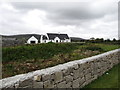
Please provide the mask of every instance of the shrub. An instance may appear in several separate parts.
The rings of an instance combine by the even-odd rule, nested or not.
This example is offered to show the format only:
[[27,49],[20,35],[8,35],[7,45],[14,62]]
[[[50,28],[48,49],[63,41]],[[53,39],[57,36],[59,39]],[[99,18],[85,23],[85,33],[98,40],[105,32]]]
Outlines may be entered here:
[[77,49],[77,45],[78,46],[80,45],[69,43],[58,43],[60,44],[52,43],[48,43],[46,44],[42,44],[32,45],[22,46],[14,47],[4,48],[2,49],[3,61],[4,62],[19,60],[35,59],[45,59],[50,58],[57,54],[62,53],[68,53],[75,49]]
[[85,48],[85,49],[95,51],[101,51],[99,52],[105,51],[100,47],[95,45],[91,45],[86,47]]

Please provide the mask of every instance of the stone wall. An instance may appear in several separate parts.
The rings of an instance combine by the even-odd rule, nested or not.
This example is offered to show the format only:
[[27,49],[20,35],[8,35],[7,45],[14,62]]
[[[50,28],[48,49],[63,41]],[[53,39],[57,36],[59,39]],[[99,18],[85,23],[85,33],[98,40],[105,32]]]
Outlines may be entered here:
[[21,40],[2,40],[2,47],[11,47],[23,45],[25,44],[25,42]]
[[5,89],[6,88],[81,88],[83,87],[92,81],[96,79],[107,71],[115,65],[119,63],[119,59],[120,57],[119,52],[120,54],[120,49],[115,49],[117,50],[110,51],[102,54],[87,58],[79,60],[72,61],[67,63],[58,65],[53,67],[44,69],[31,72],[26,74],[22,74],[7,78],[0,80],[1,84],[2,83],[0,87]]

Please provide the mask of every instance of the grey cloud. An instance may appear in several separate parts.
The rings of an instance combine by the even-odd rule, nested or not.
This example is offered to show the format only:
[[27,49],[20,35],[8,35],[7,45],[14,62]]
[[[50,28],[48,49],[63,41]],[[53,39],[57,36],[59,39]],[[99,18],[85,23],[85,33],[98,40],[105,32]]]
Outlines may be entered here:
[[[22,14],[26,14],[25,13],[35,9],[46,11],[47,15],[46,17],[49,22],[50,23],[54,26],[63,26],[65,27],[67,25],[78,27],[75,29],[67,32],[67,31],[65,32],[69,34],[69,32],[70,31],[72,37],[72,34],[77,35],[79,36],[81,34],[84,36],[84,35],[88,35],[90,31],[91,36],[92,35],[95,33],[97,35],[99,35],[99,33],[103,34],[103,31],[107,29],[105,28],[108,26],[99,26],[94,29],[90,27],[95,24],[96,24],[95,20],[108,24],[117,20],[117,8],[116,4],[112,3],[104,3],[100,5],[98,4],[100,3],[95,3],[77,2],[78,3],[71,2],[73,3],[68,2],[64,3],[56,2],[12,2],[11,5],[16,9],[20,11],[21,12],[17,13],[21,15],[19,16],[14,13],[17,17],[8,17],[8,23],[10,24],[3,23],[5,27],[6,27],[9,26],[12,31],[13,26],[17,31],[19,27],[21,30],[23,29],[23,31],[19,31],[20,32],[33,32],[31,31],[35,29],[26,28],[23,23],[19,20],[19,17],[22,16]],[[15,28],[14,26],[14,23],[15,22],[19,23],[17,28],[17,23]],[[115,28],[114,27],[109,30],[110,31]],[[24,27],[27,30],[25,31],[24,31]],[[60,32],[58,31],[56,30],[56,32]],[[78,35],[78,31],[79,33],[79,35]],[[100,32],[97,31],[99,30]],[[20,24],[22,23],[22,25]],[[23,25],[23,27],[21,26]],[[103,36],[105,36],[104,34]],[[11,22],[13,23],[10,23]],[[107,35],[106,36],[107,38]]]
[[[50,13],[50,14],[53,13],[54,13],[60,17],[61,16],[62,18],[75,19],[84,19],[95,18],[102,17],[109,11],[110,7],[107,7],[101,9],[103,9],[102,12],[99,12],[98,9],[95,9],[91,7],[91,3],[81,2],[75,3],[77,2],[73,3],[69,2],[70,3],[66,2],[67,3],[60,2],[62,3],[58,2],[37,2],[39,3],[35,2],[22,2],[24,3],[20,2],[13,2],[12,5],[14,5],[16,8],[24,10],[29,10],[34,9],[38,8],[36,9],[41,9],[46,11]],[[107,8],[107,10],[105,9]]]
[[112,5],[115,5],[112,3],[107,3],[111,5],[109,5],[103,6],[104,7],[103,9],[101,5],[101,8],[96,6],[97,7],[92,7],[92,3],[81,2],[75,3],[77,2],[64,2],[66,3],[62,2],[13,2],[12,5],[14,5],[15,8],[25,11],[36,9],[40,9],[46,11],[47,13],[47,18],[52,22],[57,24],[68,25],[72,25],[79,24],[85,21],[86,22],[87,20],[91,20],[95,19],[102,18],[106,15],[109,14],[113,14],[113,13],[115,14],[117,12],[116,7],[115,9]]

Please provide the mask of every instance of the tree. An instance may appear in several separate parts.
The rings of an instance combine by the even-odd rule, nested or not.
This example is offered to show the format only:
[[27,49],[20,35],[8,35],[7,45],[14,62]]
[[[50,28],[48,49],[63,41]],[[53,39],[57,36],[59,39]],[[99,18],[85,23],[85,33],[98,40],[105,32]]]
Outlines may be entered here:
[[91,39],[90,37],[90,42],[95,43],[95,38],[93,36]]
[[108,39],[104,41],[109,42],[112,40]]
[[104,39],[102,38],[97,38],[96,37],[95,42],[100,43],[104,41]]
[[89,39],[91,40],[95,40],[95,38],[93,37],[91,38]]
[[116,42],[117,40],[115,38],[111,41]]

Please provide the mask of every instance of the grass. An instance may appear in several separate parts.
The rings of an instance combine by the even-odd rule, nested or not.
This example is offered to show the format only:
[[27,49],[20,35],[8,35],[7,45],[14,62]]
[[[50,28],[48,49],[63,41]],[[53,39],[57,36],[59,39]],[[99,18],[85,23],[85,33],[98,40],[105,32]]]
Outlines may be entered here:
[[75,49],[77,49],[77,46],[80,44],[74,44],[76,45],[68,43],[64,44],[56,44],[52,43],[48,43],[46,44],[30,45],[26,46],[22,46],[7,48],[3,48],[2,50],[3,58],[3,62],[15,61],[18,60],[16,61],[20,60],[18,61],[22,60],[35,59],[45,59],[50,58],[57,54],[62,53],[66,53],[70,52]]
[[118,45],[114,45],[100,44],[94,44],[88,43],[84,44],[76,43],[63,43],[59,44],[51,43],[46,43],[48,44],[43,44],[33,45],[13,47],[4,48],[2,49],[3,59],[2,64],[3,62],[2,69],[2,74],[3,78],[13,76],[19,74],[30,72],[36,70],[45,68],[54,66],[60,64],[65,63],[71,61],[80,59],[93,56],[98,54],[118,48]]
[[120,71],[119,67],[120,69],[120,64],[119,64],[115,66],[110,70],[103,75],[104,76],[99,77],[99,78],[88,85],[83,88],[120,88],[119,74],[118,74]]

